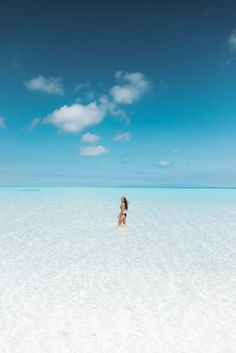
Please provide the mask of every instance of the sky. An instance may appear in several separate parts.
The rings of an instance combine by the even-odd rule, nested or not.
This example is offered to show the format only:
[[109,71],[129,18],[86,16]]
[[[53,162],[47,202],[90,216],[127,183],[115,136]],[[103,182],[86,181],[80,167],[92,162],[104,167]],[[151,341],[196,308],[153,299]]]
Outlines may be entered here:
[[138,2],[116,1],[92,1],[82,2],[69,0],[60,2],[9,1],[2,4],[0,14],[0,186],[187,186],[236,187],[236,3],[232,1],[149,1]]

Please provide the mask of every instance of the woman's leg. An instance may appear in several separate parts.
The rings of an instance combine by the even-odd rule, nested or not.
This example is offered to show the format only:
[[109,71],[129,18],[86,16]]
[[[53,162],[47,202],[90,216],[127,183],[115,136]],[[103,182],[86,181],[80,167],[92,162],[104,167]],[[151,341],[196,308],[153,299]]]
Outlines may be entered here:
[[125,223],[125,217],[126,216],[122,215],[119,217],[118,226],[121,226],[123,222],[124,225]]
[[126,222],[126,217],[127,216],[123,215],[121,217],[121,224],[122,222],[125,226]]
[[123,224],[126,225],[126,216],[123,216]]

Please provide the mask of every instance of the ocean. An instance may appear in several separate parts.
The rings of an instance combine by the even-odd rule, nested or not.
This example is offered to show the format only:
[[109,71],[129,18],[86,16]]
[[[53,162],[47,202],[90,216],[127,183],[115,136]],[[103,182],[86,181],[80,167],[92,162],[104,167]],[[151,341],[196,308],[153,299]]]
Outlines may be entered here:
[[[142,188],[17,187],[0,188],[0,352],[7,353],[234,353],[236,345],[236,189]],[[126,227],[117,228],[117,219],[121,195],[130,200]]]

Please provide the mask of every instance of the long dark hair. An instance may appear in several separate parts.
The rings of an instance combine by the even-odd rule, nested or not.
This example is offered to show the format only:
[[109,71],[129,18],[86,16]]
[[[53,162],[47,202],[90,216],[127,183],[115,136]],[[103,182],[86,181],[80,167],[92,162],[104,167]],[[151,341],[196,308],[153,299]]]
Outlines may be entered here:
[[123,195],[122,197],[123,201],[125,204],[125,209],[128,210],[128,201]]

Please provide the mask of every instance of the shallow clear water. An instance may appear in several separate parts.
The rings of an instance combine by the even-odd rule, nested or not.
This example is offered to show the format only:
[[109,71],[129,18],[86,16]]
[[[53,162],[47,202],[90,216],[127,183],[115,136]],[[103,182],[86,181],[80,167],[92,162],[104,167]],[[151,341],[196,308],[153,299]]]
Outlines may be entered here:
[[[0,188],[0,352],[9,353],[147,353],[234,353],[236,344],[235,328],[236,324],[236,190],[210,189],[130,189],[108,188]],[[120,197],[124,194],[130,201],[127,227],[116,228]]]

